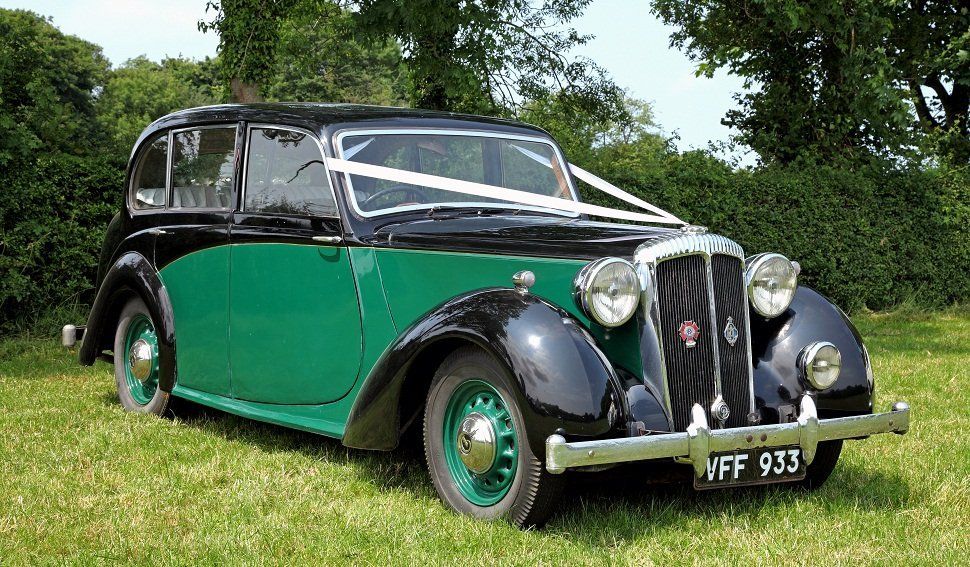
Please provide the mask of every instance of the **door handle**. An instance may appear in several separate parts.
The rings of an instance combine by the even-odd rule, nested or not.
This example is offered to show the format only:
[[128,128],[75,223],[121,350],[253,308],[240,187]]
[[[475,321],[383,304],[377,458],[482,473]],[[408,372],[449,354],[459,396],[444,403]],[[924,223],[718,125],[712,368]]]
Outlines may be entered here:
[[154,236],[168,234],[168,232],[162,229],[158,228],[153,228],[148,230],[148,233]]
[[342,242],[342,237],[338,236],[313,236],[312,240],[323,243],[337,244]]

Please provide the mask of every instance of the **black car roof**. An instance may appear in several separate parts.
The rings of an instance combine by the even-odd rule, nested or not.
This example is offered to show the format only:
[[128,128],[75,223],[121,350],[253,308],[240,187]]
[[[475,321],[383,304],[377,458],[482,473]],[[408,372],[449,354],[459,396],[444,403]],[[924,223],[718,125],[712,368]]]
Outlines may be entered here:
[[465,127],[481,130],[523,134],[537,134],[548,135],[542,129],[523,123],[505,119],[429,110],[336,103],[255,103],[251,104],[226,104],[185,109],[163,116],[151,124],[143,133],[142,138],[160,129],[215,122],[239,120],[262,123],[279,123],[304,127],[316,131],[324,129],[335,130],[351,126],[385,127],[454,128],[456,121],[466,122]]

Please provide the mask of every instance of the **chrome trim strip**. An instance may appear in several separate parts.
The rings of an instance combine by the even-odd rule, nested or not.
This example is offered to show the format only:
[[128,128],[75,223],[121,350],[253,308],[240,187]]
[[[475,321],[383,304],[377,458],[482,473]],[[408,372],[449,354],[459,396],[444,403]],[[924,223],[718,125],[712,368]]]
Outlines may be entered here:
[[715,430],[710,429],[706,421],[705,410],[696,404],[692,409],[693,421],[686,432],[566,443],[565,438],[557,434],[549,436],[546,441],[546,469],[553,474],[560,474],[569,468],[665,458],[682,458],[691,463],[698,477],[703,473],[711,453],[767,447],[800,446],[806,464],[811,464],[819,442],[863,437],[884,433],[906,434],[910,424],[910,407],[904,402],[894,403],[891,412],[820,420],[813,400],[808,394],[801,399],[799,421],[790,423]]
[[[715,391],[719,397],[722,393],[722,380],[718,342],[716,338],[718,329],[711,262],[711,257],[716,254],[727,255],[741,259],[742,279],[746,270],[744,251],[739,244],[723,236],[705,233],[685,231],[679,234],[657,242],[646,243],[637,248],[634,255],[634,265],[640,275],[642,292],[641,299],[644,316],[656,336],[659,349],[660,365],[663,384],[663,401],[669,415],[673,418],[666,363],[663,352],[664,342],[660,327],[660,319],[657,288],[656,267],[660,262],[688,255],[701,254],[704,258],[708,278],[707,282],[710,308],[710,334],[714,344]],[[746,341],[749,377],[749,414],[755,411],[751,338],[751,322],[746,288],[743,294],[744,313],[747,323]]]
[[744,253],[740,245],[725,237],[713,234],[680,234],[660,241],[648,243],[639,247],[635,254],[635,262],[654,263],[664,260],[692,254],[702,254],[708,256],[719,254],[729,255],[744,260]]
[[[713,274],[711,256],[707,254],[703,254],[707,277],[706,281],[709,298],[709,336],[712,341],[712,348],[714,360],[714,368],[715,378],[714,382],[715,400],[722,399],[723,389],[723,380],[720,362],[719,331],[720,327],[717,320],[716,303],[714,289]],[[723,427],[724,423],[719,422],[719,426]]]

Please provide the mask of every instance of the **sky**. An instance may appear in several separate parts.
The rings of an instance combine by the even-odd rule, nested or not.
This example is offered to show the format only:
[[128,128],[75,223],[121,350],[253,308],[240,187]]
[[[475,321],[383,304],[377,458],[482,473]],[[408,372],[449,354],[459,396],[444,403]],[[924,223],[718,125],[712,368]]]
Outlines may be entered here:
[[[741,79],[720,72],[712,79],[694,77],[696,66],[681,52],[668,46],[671,30],[650,13],[646,0],[594,0],[583,16],[570,24],[582,34],[591,34],[596,37],[574,54],[590,58],[606,69],[618,85],[626,89],[632,97],[646,100],[652,104],[656,120],[666,134],[678,134],[680,149],[706,148],[709,141],[728,141],[732,132],[719,121],[733,105],[732,94],[742,89]],[[116,65],[141,54],[157,61],[166,56],[183,56],[197,59],[215,55],[219,38],[213,33],[203,34],[197,30],[197,21],[205,17],[206,0],[0,0],[0,7],[29,9],[51,18],[60,30],[100,45],[111,62]],[[742,163],[751,159],[750,154],[742,159]]]

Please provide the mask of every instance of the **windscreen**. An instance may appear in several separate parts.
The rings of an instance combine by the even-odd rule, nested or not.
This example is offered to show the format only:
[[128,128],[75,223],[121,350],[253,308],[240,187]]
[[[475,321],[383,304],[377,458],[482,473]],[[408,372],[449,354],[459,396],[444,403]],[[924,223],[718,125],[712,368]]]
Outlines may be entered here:
[[[381,132],[347,135],[341,139],[342,158],[346,160],[528,192],[539,195],[574,200],[563,166],[553,146],[543,141],[470,134],[418,133]],[[435,206],[517,206],[507,201],[357,175],[350,175],[352,197],[358,210],[367,215],[384,213],[407,208],[429,208]]]

